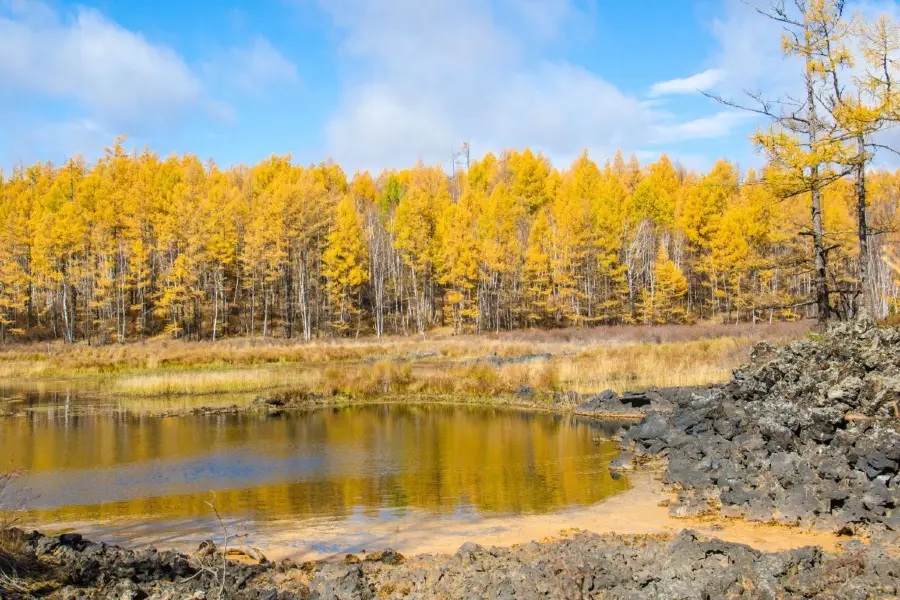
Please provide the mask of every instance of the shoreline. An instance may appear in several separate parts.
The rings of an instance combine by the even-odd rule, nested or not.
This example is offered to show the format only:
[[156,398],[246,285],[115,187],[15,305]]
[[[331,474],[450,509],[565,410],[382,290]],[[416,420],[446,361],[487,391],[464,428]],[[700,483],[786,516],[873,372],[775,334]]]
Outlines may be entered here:
[[[849,539],[830,532],[806,530],[799,527],[749,521],[718,516],[681,518],[672,516],[667,507],[674,497],[661,482],[662,472],[657,468],[646,468],[629,474],[630,488],[589,506],[568,508],[542,514],[499,515],[483,514],[452,518],[415,511],[406,516],[386,521],[372,520],[361,533],[358,524],[347,524],[348,519],[328,519],[258,521],[243,525],[241,546],[260,551],[268,560],[321,561],[343,560],[344,556],[389,547],[406,555],[451,554],[468,541],[488,546],[513,547],[536,541],[552,541],[582,531],[600,535],[675,536],[686,530],[730,543],[743,544],[763,552],[777,552],[815,545],[829,552],[840,552],[842,543]],[[42,532],[53,535],[76,533],[93,540],[105,540],[137,550],[175,551],[190,555],[205,538],[221,543],[222,531],[216,527],[201,532],[182,527],[182,534],[164,529],[156,534],[139,532],[143,521],[127,518],[111,522],[70,522],[61,527],[45,527]],[[110,524],[116,533],[110,536]]]
[[[638,422],[650,411],[671,411],[673,405],[670,399],[695,390],[712,388],[714,384],[705,387],[651,388],[645,390],[625,392],[621,397],[609,391],[598,394],[579,394],[575,392],[536,392],[528,389],[523,393],[491,395],[463,394],[435,394],[406,392],[375,394],[330,394],[315,392],[279,392],[273,395],[256,395],[255,399],[243,404],[212,405],[200,403],[196,406],[156,410],[129,410],[128,403],[140,404],[141,398],[126,398],[115,409],[99,401],[95,403],[75,404],[67,409],[69,415],[89,414],[95,415],[128,413],[150,418],[169,418],[195,416],[237,415],[242,414],[272,417],[320,409],[389,404],[465,406],[492,407],[588,418],[596,420]],[[42,411],[39,407],[15,410],[0,410],[0,419],[22,418]],[[639,408],[634,408],[636,403],[646,403]]]
[[[218,597],[298,599],[323,597],[347,600],[382,598],[481,597],[538,597],[563,598],[583,597],[586,588],[621,597],[693,597],[703,589],[717,597],[742,590],[790,590],[799,597],[845,597],[845,589],[866,590],[864,597],[879,597],[898,589],[897,558],[880,547],[822,532],[801,532],[798,528],[717,517],[681,519],[670,516],[665,505],[672,496],[659,480],[659,470],[645,468],[633,475],[636,484],[628,491],[586,508],[562,513],[521,517],[518,526],[499,527],[494,519],[466,529],[417,526],[398,531],[376,531],[364,550],[346,546],[329,553],[306,553],[273,540],[269,546],[235,541],[223,545],[221,539],[187,547],[166,543],[135,550],[87,541],[81,533],[64,533],[54,537],[17,530],[6,532],[32,560],[18,579],[0,582],[10,598],[25,598],[36,592],[45,598],[205,598],[208,591],[220,590]],[[297,534],[287,530],[283,539]]]

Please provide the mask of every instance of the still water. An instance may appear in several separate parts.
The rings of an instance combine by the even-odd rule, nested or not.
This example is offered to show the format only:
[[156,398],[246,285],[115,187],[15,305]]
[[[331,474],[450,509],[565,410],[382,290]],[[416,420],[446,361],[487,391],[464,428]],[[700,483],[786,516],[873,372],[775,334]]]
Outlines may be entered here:
[[29,493],[27,521],[38,526],[61,528],[66,523],[140,522],[145,524],[200,523],[212,519],[211,498],[223,518],[252,523],[330,519],[380,520],[401,518],[410,511],[452,519],[461,515],[499,515],[544,513],[591,504],[628,488],[627,479],[612,479],[607,468],[616,448],[610,437],[616,426],[577,418],[511,410],[461,406],[384,404],[343,408],[328,408],[273,417],[252,415],[153,417],[127,412],[110,414],[38,410],[0,421],[0,451],[3,467],[14,466],[27,471],[18,481]]

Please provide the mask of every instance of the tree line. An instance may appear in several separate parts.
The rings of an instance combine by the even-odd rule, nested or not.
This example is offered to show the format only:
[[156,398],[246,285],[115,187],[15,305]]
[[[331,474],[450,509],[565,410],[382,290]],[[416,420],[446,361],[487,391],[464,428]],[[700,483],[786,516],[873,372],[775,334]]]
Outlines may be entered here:
[[289,156],[273,156],[252,167],[222,168],[191,155],[162,158],[148,150],[127,152],[120,138],[92,165],[80,159],[18,167],[0,179],[0,338],[85,340],[91,343],[123,342],[160,334],[199,340],[238,335],[310,339],[321,336],[420,334],[439,326],[458,332],[486,332],[531,327],[680,323],[711,319],[729,322],[853,316],[863,305],[880,316],[897,310],[898,286],[882,257],[896,237],[900,174],[871,168],[876,152],[888,150],[880,133],[900,122],[900,105],[893,80],[897,68],[900,32],[885,16],[871,23],[848,14],[839,0],[796,0],[760,11],[785,29],[784,50],[802,65],[797,83],[803,94],[774,101],[752,95],[747,103],[717,97],[717,101],[751,110],[772,120],[752,138],[767,160],[764,169],[743,171],[723,159],[704,174],[688,170],[665,157],[645,166],[620,154],[598,165],[586,153],[562,170],[529,149],[487,155],[447,174],[440,166],[416,165],[408,169],[348,175],[337,164],[295,165]]
[[[127,153],[118,141],[93,166],[76,159],[58,167],[47,163],[17,168],[0,183],[0,325],[4,337],[122,342],[163,333],[191,339],[215,339],[225,336],[302,337],[369,334],[422,334],[439,325],[463,332],[602,324],[655,324],[717,319],[730,322],[795,318],[814,314],[815,272],[810,267],[813,240],[804,234],[811,195],[785,202],[775,192],[770,171],[740,173],[736,166],[721,160],[707,173],[691,172],[663,157],[648,166],[620,155],[600,166],[584,154],[566,170],[554,169],[546,158],[527,150],[487,156],[452,174],[420,164],[408,169],[347,177],[337,164],[293,165],[289,157],[274,156],[254,166],[222,169],[191,156],[160,157],[148,151]],[[822,190],[823,213],[832,244],[828,281],[860,293],[836,295],[836,310],[854,312],[862,295],[859,248],[854,237],[856,180],[843,176]],[[877,229],[890,232],[897,218],[900,173],[869,171],[866,182],[868,211]],[[899,288],[878,256],[892,236],[883,234],[869,244],[870,294],[881,315],[896,308]]]

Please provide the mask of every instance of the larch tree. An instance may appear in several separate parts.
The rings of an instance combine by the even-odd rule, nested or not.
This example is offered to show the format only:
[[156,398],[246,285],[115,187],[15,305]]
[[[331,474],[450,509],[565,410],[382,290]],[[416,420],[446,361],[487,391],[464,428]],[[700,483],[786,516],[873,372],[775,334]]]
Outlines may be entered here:
[[[855,173],[856,223],[858,246],[858,268],[861,305],[872,310],[876,301],[875,288],[872,284],[871,275],[873,259],[871,231],[867,214],[867,171],[876,152],[881,149],[895,150],[881,143],[880,133],[900,118],[900,95],[894,84],[900,62],[900,27],[883,14],[879,19],[869,24],[859,16],[854,27],[848,24],[840,29],[825,29],[834,39],[829,45],[824,63],[833,83],[831,91],[826,95],[827,105],[838,127],[844,135],[855,143],[855,152],[846,156],[841,166]],[[863,56],[863,74],[852,77],[856,89],[845,89],[842,85],[842,69],[854,65],[847,39],[852,37]]]
[[487,197],[481,195],[482,205],[478,212],[478,237],[481,260],[481,305],[479,317],[484,321],[485,327],[500,331],[504,309],[507,323],[511,320],[512,286],[519,269],[519,261],[521,254],[517,237],[517,228],[521,208],[527,208],[519,204],[509,188],[503,183],[499,183]]
[[447,287],[446,298],[449,308],[454,330],[457,334],[467,329],[476,330],[480,314],[477,300],[479,280],[479,247],[478,230],[479,214],[483,201],[483,191],[466,187],[458,202],[446,205],[438,222],[438,235],[441,242],[439,277],[439,282]]
[[327,281],[326,288],[332,304],[333,324],[337,331],[344,333],[350,328],[352,318],[356,316],[356,336],[360,330],[361,304],[358,300],[361,288],[369,280],[368,261],[368,248],[365,237],[362,218],[357,209],[355,200],[351,195],[347,195],[336,206],[332,230],[328,235],[323,257],[323,274]]
[[[501,331],[520,327],[677,322],[708,318],[739,322],[810,317],[817,313],[806,301],[815,294],[816,278],[807,258],[813,246],[809,231],[811,193],[787,196],[785,190],[804,182],[798,175],[806,148],[742,176],[735,166],[722,162],[706,172],[689,171],[663,158],[643,167],[618,156],[601,167],[585,155],[564,168],[553,168],[547,159],[526,151],[487,155],[451,177],[439,168],[425,167],[354,175],[350,184],[337,164],[294,165],[289,156],[268,158],[255,165],[224,168],[190,155],[161,159],[149,151],[126,151],[120,140],[98,161],[18,166],[0,181],[0,312],[3,338],[108,343],[168,334],[184,339],[214,340],[243,334],[285,338],[372,333],[411,334],[447,323],[457,332]],[[828,278],[832,291],[852,288],[858,282],[858,173],[846,171],[859,150],[844,130],[849,152],[822,163],[821,213],[829,251]],[[900,174],[870,167],[866,173],[866,210],[869,227],[879,233],[870,251],[877,255],[897,241]],[[870,279],[879,317],[897,309],[900,287],[883,261],[872,261]],[[841,293],[833,305],[836,314],[851,314],[850,295]]]
[[548,320],[553,313],[553,282],[551,272],[551,227],[546,208],[539,211],[532,225],[528,240],[523,268],[525,292],[525,311],[526,323],[530,326],[541,326]]
[[437,169],[425,167],[420,164],[414,170],[409,187],[398,204],[396,214],[396,246],[410,272],[414,311],[418,332],[424,339],[432,318],[434,295],[435,262],[439,257],[440,243],[436,228],[438,217],[450,201],[448,182]]
[[[783,1],[776,1],[767,9],[757,9],[759,13],[782,26],[785,30],[782,40],[785,56],[798,58],[803,66],[799,83],[802,88],[802,97],[773,102],[754,95],[758,107],[741,107],[770,118],[774,123],[768,130],[756,132],[754,141],[773,166],[778,177],[770,181],[784,198],[796,198],[808,193],[810,200],[810,230],[806,233],[812,238],[815,279],[815,302],[819,322],[824,323],[831,315],[830,291],[828,277],[828,244],[823,226],[822,191],[831,182],[840,177],[829,172],[829,165],[839,161],[841,155],[847,152],[835,122],[827,118],[827,111],[823,104],[824,91],[834,83],[828,68],[833,59],[840,62],[844,59],[833,55],[832,49],[846,29],[843,24],[844,1],[840,0],[793,0],[794,9],[789,9]],[[717,96],[711,96],[720,102],[733,106],[740,106]]]
[[686,318],[687,312],[683,302],[687,292],[687,281],[682,272],[669,257],[665,244],[660,244],[653,267],[653,273],[650,286],[644,290],[644,296],[641,308],[644,324],[682,323]]

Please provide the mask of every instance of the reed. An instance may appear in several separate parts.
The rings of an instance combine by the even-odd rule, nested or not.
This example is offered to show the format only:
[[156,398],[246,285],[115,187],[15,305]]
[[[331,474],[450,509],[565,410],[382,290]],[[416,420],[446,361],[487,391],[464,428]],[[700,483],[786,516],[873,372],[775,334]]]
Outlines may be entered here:
[[[161,339],[118,346],[90,347],[78,345],[24,346],[0,348],[0,380],[27,377],[30,382],[63,378],[97,380],[107,391],[125,398],[251,393],[286,388],[370,396],[399,393],[474,394],[504,394],[529,389],[542,392],[569,390],[587,394],[601,391],[708,384],[726,380],[731,371],[747,359],[750,347],[761,339],[780,344],[806,335],[807,324],[781,323],[772,325],[708,325],[648,327],[605,327],[551,331],[522,331],[476,336],[454,336],[438,332],[426,341],[408,337],[300,342],[287,340],[230,339],[217,342],[186,342]],[[540,353],[552,355],[551,359],[504,365],[502,359]]]
[[190,396],[228,393],[232,394],[263,391],[287,387],[307,386],[309,382],[309,374],[295,370],[242,370],[166,372],[115,378],[111,386],[111,391],[117,395],[142,397],[163,396]]

